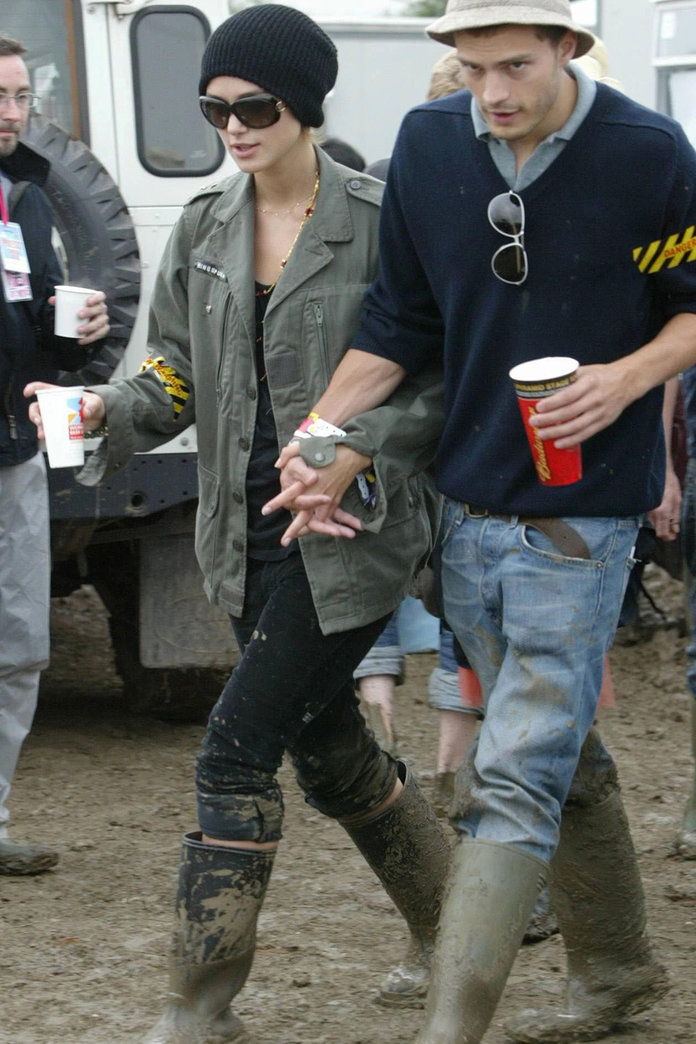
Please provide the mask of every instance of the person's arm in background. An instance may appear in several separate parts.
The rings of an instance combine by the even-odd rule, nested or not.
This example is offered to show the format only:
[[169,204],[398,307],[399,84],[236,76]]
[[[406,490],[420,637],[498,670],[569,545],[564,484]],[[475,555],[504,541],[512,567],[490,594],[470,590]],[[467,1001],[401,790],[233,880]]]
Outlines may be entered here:
[[665,383],[663,410],[663,422],[666,458],[666,472],[664,493],[660,505],[648,513],[648,519],[652,525],[658,538],[668,541],[676,540],[680,530],[681,486],[674,468],[672,454],[672,434],[676,403],[679,391],[679,377],[674,377]]

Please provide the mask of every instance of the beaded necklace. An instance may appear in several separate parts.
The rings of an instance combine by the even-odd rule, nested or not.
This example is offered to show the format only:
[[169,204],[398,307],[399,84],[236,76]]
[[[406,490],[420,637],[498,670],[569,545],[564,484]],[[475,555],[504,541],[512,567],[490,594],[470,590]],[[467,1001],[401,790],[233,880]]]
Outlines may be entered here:
[[[257,296],[268,296],[275,287],[279,278],[287,264],[303,229],[314,212],[320,184],[320,176],[317,169],[313,190],[307,207],[305,208],[301,222],[294,238],[287,253],[280,263],[280,270],[275,281],[262,289],[257,291]],[[267,211],[260,211],[264,213]]]

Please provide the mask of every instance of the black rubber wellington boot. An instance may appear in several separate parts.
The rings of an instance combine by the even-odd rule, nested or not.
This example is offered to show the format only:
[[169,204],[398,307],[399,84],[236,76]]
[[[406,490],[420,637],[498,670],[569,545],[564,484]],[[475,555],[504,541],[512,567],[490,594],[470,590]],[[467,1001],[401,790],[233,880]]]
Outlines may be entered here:
[[479,1044],[491,1021],[519,948],[532,909],[549,867],[541,860],[509,844],[467,837],[456,847],[448,893],[444,903],[433,963],[431,986],[427,998],[425,1024],[416,1039],[417,1044]]
[[653,955],[646,935],[645,902],[633,844],[619,792],[615,790],[600,803],[580,807],[567,805],[562,815],[560,844],[551,866],[551,898],[567,951],[568,975],[565,1009],[561,1011],[527,1010],[507,1022],[505,1028],[511,1039],[528,1044],[552,1044],[600,1039],[628,1017],[649,1008],[669,991],[667,972]]
[[400,762],[399,769],[403,789],[394,803],[372,818],[357,824],[341,823],[383,885],[386,891],[406,921],[411,934],[411,941],[403,962],[389,973],[379,989],[378,1002],[389,1007],[423,1007],[428,986],[430,963],[451,856],[451,847],[446,834],[430,805],[406,766]]
[[248,1039],[242,1023],[230,1010],[229,1003],[242,989],[250,970],[255,950],[256,924],[271,873],[274,852],[231,848],[203,843],[198,833],[184,836],[176,908],[176,920],[170,966],[170,1000],[164,1013],[156,1025],[144,1039],[142,1044],[241,1044]]

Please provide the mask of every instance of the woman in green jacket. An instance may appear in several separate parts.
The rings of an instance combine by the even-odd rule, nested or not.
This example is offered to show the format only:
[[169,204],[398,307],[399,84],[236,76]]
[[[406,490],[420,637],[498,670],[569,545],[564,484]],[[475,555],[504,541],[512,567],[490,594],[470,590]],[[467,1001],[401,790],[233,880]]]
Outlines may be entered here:
[[[355,480],[344,500],[354,540],[329,540],[310,534],[288,548],[279,541],[291,518],[285,512],[263,515],[260,508],[279,490],[275,459],[328,382],[352,335],[364,291],[376,274],[380,183],[335,164],[313,142],[311,129],[323,123],[322,102],[337,77],[336,47],[312,19],[285,5],[265,4],[237,12],[213,33],[203,56],[200,107],[241,170],[187,204],[165,252],[152,301],[148,358],[138,376],[84,392],[85,425],[90,429],[108,421],[108,437],[90,458],[81,480],[91,483],[125,462],[131,453],[163,442],[196,420],[198,440],[200,495],[195,545],[210,599],[228,610],[243,655],[213,709],[196,768],[199,830],[183,840],[169,1004],[147,1040],[150,1044],[226,1044],[247,1038],[229,1003],[246,981],[253,957],[256,923],[281,835],[283,804],[276,773],[287,750],[309,804],[342,822],[409,923],[413,942],[407,957],[381,987],[384,1003],[420,1003],[449,855],[448,841],[405,767],[381,751],[359,712],[352,675],[431,549],[438,502],[422,472],[438,438],[432,404],[440,392],[428,375],[402,389],[386,406],[354,420],[344,434],[324,427],[326,459],[336,456]],[[399,421],[398,445],[390,433]]]

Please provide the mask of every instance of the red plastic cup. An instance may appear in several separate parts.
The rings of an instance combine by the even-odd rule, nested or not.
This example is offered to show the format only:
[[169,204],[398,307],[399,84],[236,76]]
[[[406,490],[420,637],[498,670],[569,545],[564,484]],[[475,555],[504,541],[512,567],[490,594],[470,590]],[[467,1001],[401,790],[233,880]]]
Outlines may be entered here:
[[582,462],[580,446],[559,449],[553,440],[542,440],[539,429],[530,424],[530,419],[536,415],[538,402],[574,382],[577,375],[578,361],[568,357],[544,357],[517,365],[508,372],[514,383],[518,402],[538,478],[541,483],[548,486],[562,486],[574,483],[582,478]]

